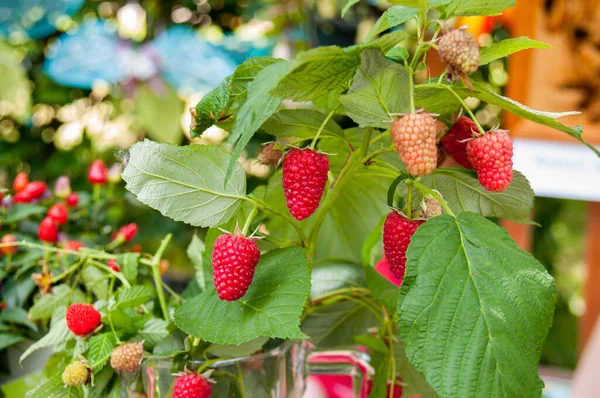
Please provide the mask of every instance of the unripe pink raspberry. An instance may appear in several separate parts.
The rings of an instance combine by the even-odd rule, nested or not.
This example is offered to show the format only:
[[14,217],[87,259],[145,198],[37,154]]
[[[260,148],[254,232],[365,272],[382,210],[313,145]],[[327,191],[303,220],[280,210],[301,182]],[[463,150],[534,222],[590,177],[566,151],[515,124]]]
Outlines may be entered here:
[[430,114],[423,112],[410,113],[399,118],[393,123],[391,131],[395,147],[409,174],[416,176],[430,175],[437,166],[437,151],[436,138],[437,130],[435,120]]
[[443,35],[439,42],[438,47],[441,59],[450,66],[450,70],[462,75],[469,75],[473,73],[478,69],[480,62],[480,48],[476,38],[470,33],[462,29],[457,29]]

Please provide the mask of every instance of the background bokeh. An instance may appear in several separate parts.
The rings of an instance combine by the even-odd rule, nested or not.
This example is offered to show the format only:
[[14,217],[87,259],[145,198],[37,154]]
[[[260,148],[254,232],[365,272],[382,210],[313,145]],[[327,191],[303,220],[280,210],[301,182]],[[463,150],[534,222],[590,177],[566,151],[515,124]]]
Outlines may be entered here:
[[[53,181],[59,176],[68,174],[75,190],[85,189],[87,168],[93,159],[102,158],[109,164],[125,161],[128,146],[143,137],[174,144],[190,143],[188,109],[248,57],[267,55],[289,58],[299,51],[319,45],[351,45],[363,38],[388,5],[378,1],[361,2],[351,9],[343,20],[339,16],[344,2],[340,0],[302,1],[194,0],[87,1],[81,0],[0,0],[0,187],[8,186],[18,172],[25,171],[34,179]],[[556,278],[559,291],[554,323],[542,354],[542,362],[546,365],[572,369],[576,366],[578,317],[586,310],[581,288],[584,278],[583,247],[585,203],[580,201],[537,198],[534,219],[540,226],[534,228],[533,253]],[[176,242],[167,254],[172,264],[167,275],[171,284],[183,286],[193,272],[184,253],[194,231],[192,227],[171,221],[137,201],[120,186],[109,199],[117,204],[107,216],[113,225],[137,222],[140,228],[139,240],[146,250],[153,251],[164,234],[172,231]],[[482,45],[510,37],[511,15],[510,11],[499,17],[462,18],[454,22],[459,26],[467,24]],[[257,133],[241,160],[250,178],[249,187],[262,183],[270,171],[257,165],[255,153],[268,136]],[[495,92],[501,93],[509,80],[506,61],[495,61],[477,71]],[[475,98],[467,100],[484,126],[489,127],[501,124],[502,116],[498,107],[480,104]],[[227,144],[227,133],[215,127],[196,140]],[[401,29],[414,30],[415,26],[408,21]],[[422,77],[427,78],[428,68],[422,70]]]

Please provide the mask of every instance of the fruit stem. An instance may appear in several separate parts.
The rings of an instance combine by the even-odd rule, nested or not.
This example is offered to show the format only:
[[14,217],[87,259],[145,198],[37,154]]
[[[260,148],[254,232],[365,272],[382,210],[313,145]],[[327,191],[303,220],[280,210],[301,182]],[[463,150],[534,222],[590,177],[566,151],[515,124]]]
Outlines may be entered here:
[[405,65],[408,73],[409,75],[409,86],[410,106],[410,112],[413,113],[415,112],[414,90],[414,82],[413,69],[409,66],[407,64],[405,60]]
[[309,241],[304,232],[291,217],[289,214],[284,213],[272,207],[267,203],[255,197],[249,196],[244,197],[244,198],[255,205],[260,207],[266,211],[270,212],[285,219],[297,232],[301,240],[303,247],[308,247]]
[[54,284],[69,275],[75,271],[80,267],[87,261],[87,257],[83,257],[72,266],[59,275],[51,279],[51,284]]
[[412,216],[412,190],[409,184],[407,182],[407,185],[409,185],[407,191],[407,198],[406,209],[405,213],[410,219]]
[[164,252],[172,237],[172,233],[168,233],[163,239],[152,260],[152,270],[154,282],[156,287],[157,295],[160,305],[162,314],[165,321],[170,322],[170,317],[167,306],[163,288],[163,284],[159,268],[161,259]]
[[412,180],[406,180],[406,183],[409,187],[409,191],[411,185],[418,189],[425,195],[430,195],[439,202],[443,209],[444,209],[445,213],[455,218],[456,217],[452,210],[448,206],[446,201],[436,192],[428,187],[416,181]]
[[339,107],[337,107],[330,111],[330,112],[324,120],[317,131],[317,132],[311,143],[309,149],[313,150],[319,137],[325,126],[338,108]]
[[258,212],[258,207],[254,207],[246,220],[244,225],[242,229],[242,234],[245,236],[247,236],[250,226],[253,220],[257,214]]
[[98,209],[100,198],[100,194],[102,185],[100,184],[93,184],[93,210],[94,216],[98,213]]
[[364,133],[363,140],[360,149],[361,153],[363,157],[366,156],[369,147],[371,142],[371,138],[373,133],[373,127],[366,127]]

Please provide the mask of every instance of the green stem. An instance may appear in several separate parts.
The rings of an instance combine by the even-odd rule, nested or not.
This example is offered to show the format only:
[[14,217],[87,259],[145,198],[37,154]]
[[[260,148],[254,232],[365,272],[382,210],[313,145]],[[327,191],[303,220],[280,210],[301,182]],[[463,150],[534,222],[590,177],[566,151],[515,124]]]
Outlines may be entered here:
[[253,220],[258,213],[258,207],[254,207],[246,220],[242,230],[242,234],[245,236],[247,236],[250,226]]
[[455,218],[456,218],[455,214],[452,211],[448,206],[446,201],[434,190],[418,182],[413,180],[406,180],[406,183],[409,187],[409,192],[411,185],[415,187],[424,194],[433,196],[440,204],[446,213],[447,214]]
[[126,288],[131,288],[131,284],[130,283],[124,276],[121,272],[117,272],[113,270],[113,269],[102,263],[94,260],[88,260],[89,263],[109,273],[119,280],[123,285]]
[[99,205],[101,189],[102,185],[100,184],[93,184],[93,209],[94,219],[98,213],[99,209]]
[[361,163],[365,164],[377,156],[383,153],[391,152],[395,152],[395,149],[393,145],[389,147],[377,150],[364,157],[361,161]]
[[172,296],[177,300],[181,302],[185,301],[184,300],[182,297],[166,284],[163,284],[163,286],[169,293]]
[[113,325],[112,319],[110,311],[108,313],[109,325],[117,343],[120,344],[121,342],[117,335]]
[[390,129],[388,129],[374,137],[371,141],[371,144],[375,143],[386,137],[390,135]]
[[337,109],[339,107],[337,107],[330,111],[330,112],[324,120],[320,126],[317,132],[310,145],[310,149],[314,149],[314,148],[319,137],[322,131]]
[[409,77],[409,88],[410,108],[410,112],[413,113],[415,112],[414,90],[414,74],[412,67],[407,66],[407,70]]
[[412,190],[410,186],[409,186],[407,190],[407,204],[405,214],[410,218],[412,215]]
[[282,218],[288,222],[296,231],[301,239],[302,243],[304,247],[308,246],[309,241],[306,236],[304,232],[297,223],[293,220],[289,214],[286,214],[272,207],[267,203],[255,197],[251,196],[246,196],[245,199],[252,203],[256,206],[258,206],[267,211]]
[[84,257],[79,260],[73,265],[69,268],[57,276],[51,279],[51,284],[54,284],[74,272],[80,267],[87,261],[87,257]]
[[114,259],[117,257],[111,254],[96,251],[88,250],[84,248],[77,251],[59,248],[51,246],[44,245],[26,241],[18,241],[16,242],[0,244],[0,247],[6,247],[15,246],[40,249],[58,253],[69,254],[80,256],[85,256],[91,258],[99,259],[103,260]]
[[125,242],[125,238],[122,233],[118,233],[116,238],[105,246],[104,250],[109,252],[113,250],[120,245]]
[[156,288],[158,298],[163,316],[164,320],[170,323],[170,317],[163,289],[163,284],[159,268],[161,259],[164,252],[172,237],[172,234],[167,234],[163,239],[152,260],[152,269],[153,277]]
[[363,140],[360,148],[360,152],[362,156],[366,156],[367,153],[370,145],[373,132],[373,127],[366,127],[364,133]]

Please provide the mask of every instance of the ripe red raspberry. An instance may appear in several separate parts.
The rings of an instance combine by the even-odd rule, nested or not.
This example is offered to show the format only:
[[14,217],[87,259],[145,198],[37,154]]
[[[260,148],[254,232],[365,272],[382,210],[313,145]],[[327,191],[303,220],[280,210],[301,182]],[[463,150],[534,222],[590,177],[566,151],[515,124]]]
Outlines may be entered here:
[[257,159],[261,164],[275,168],[278,166],[281,159],[283,155],[283,151],[275,148],[276,143],[270,142],[263,145],[258,155]]
[[86,335],[94,331],[101,323],[101,315],[91,304],[77,303],[69,306],[66,312],[66,320],[68,328],[76,335],[81,336]]
[[467,155],[476,170],[479,181],[486,190],[494,192],[500,192],[505,190],[511,183],[513,177],[512,164],[513,147],[511,138],[506,130],[496,130],[485,134],[468,142],[467,149]]
[[66,199],[66,202],[69,207],[76,207],[79,202],[79,195],[76,193],[72,193],[68,195]]
[[179,376],[175,381],[173,391],[171,398],[209,398],[212,393],[212,385],[200,375],[194,374],[185,374]]
[[107,173],[108,175],[107,169],[103,161],[98,159],[92,163],[88,172],[88,181],[92,184],[97,184],[104,185],[107,181]]
[[225,234],[218,237],[214,245],[212,254],[213,276],[214,284],[220,300],[234,301],[244,296],[248,289],[252,281],[254,275],[255,269],[260,257],[260,252],[255,241],[247,237],[243,237],[237,230],[235,235]]
[[477,125],[469,118],[465,117],[461,117],[441,140],[442,147],[454,160],[462,166],[468,169],[475,169],[468,159],[466,151],[467,144],[469,139],[473,138],[473,133],[477,133],[478,131]]
[[480,48],[476,38],[470,33],[462,29],[457,29],[443,35],[438,44],[439,53],[442,60],[450,66],[450,71],[455,72],[461,75],[469,75],[473,73],[478,69],[480,62]]
[[131,223],[121,227],[118,234],[121,236],[123,240],[128,241],[132,240],[134,238],[138,231],[138,227],[136,223]]
[[25,187],[24,192],[28,193],[30,195],[32,199],[36,199],[41,197],[47,189],[47,185],[42,181],[32,181]]
[[67,208],[64,204],[60,203],[52,206],[48,211],[47,216],[51,218],[59,225],[65,224],[68,218],[68,212]]
[[402,283],[402,279],[400,279],[396,278],[394,274],[390,271],[389,266],[389,264],[387,260],[384,256],[380,261],[376,263],[375,267],[374,267],[377,272],[389,281],[399,287]]
[[288,152],[283,161],[283,169],[282,182],[287,206],[292,216],[298,220],[302,220],[307,218],[315,212],[319,205],[328,179],[328,174],[330,166],[328,157],[313,150],[308,148],[302,150],[294,148]]
[[143,354],[143,343],[132,342],[130,343],[126,343],[114,349],[110,358],[110,363],[113,369],[117,371],[133,372],[139,369]]
[[14,204],[15,203],[30,203],[33,199],[29,193],[24,191],[15,194],[12,200]]
[[[2,238],[0,242],[2,244],[9,244],[13,243],[17,241],[17,239],[14,235],[10,234],[5,234]],[[0,248],[0,253],[5,254],[14,254],[17,252],[18,248],[17,246],[5,246]]]
[[393,123],[391,133],[397,151],[409,174],[416,176],[422,176],[431,174],[437,165],[437,155],[436,136],[437,130],[435,120],[430,114],[423,112],[411,113],[399,118]]
[[406,260],[406,252],[411,238],[417,229],[425,221],[421,220],[412,220],[407,218],[393,210],[387,217],[384,224],[383,236],[384,252],[388,262],[390,271],[399,279],[403,279],[405,271]]
[[112,269],[112,270],[116,272],[120,272],[120,268],[117,263],[114,259],[109,259],[107,263],[108,267]]
[[23,191],[29,182],[29,180],[28,176],[25,172],[21,172],[19,173],[18,173],[13,182],[13,190],[17,193],[19,193]]
[[68,241],[63,244],[64,249],[75,251],[79,251],[80,249],[85,247],[85,246],[82,242],[78,241]]
[[38,232],[38,236],[41,240],[46,242],[53,243],[57,241],[58,237],[58,228],[54,220],[49,217],[45,217],[39,225]]

